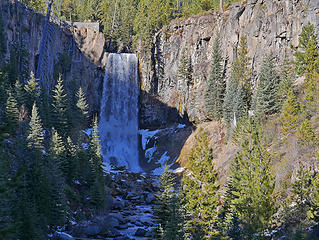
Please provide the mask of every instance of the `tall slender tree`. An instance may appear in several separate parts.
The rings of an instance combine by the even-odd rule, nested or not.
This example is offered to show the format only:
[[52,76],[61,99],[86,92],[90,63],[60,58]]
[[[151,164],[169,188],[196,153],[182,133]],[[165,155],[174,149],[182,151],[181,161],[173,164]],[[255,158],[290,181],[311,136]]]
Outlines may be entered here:
[[33,148],[41,150],[44,149],[43,143],[44,139],[44,134],[41,120],[39,116],[38,109],[36,105],[36,103],[34,103],[32,109],[31,117],[29,125],[29,132],[27,138],[28,142],[28,146],[29,148]]
[[224,97],[226,89],[226,83],[225,79],[223,75],[223,61],[221,49],[221,44],[219,34],[214,41],[213,49],[213,53],[211,65],[211,70],[205,97],[206,103],[206,107],[208,115],[218,120],[222,118],[223,114],[223,107]]

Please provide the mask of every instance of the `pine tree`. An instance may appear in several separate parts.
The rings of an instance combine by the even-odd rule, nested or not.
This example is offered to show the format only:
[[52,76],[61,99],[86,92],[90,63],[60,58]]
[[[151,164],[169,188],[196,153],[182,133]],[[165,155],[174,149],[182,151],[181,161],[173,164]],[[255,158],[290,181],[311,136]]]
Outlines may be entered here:
[[257,91],[256,98],[256,112],[259,117],[266,115],[270,115],[275,113],[279,110],[278,101],[278,96],[279,78],[277,73],[275,69],[275,60],[272,54],[267,55],[262,62],[259,78]]
[[78,160],[77,153],[78,155],[78,150],[76,145],[75,145],[70,137],[67,137],[66,152],[66,158],[68,161],[69,171],[66,177],[66,179],[68,184],[71,184],[71,181],[78,178],[80,174],[79,168],[81,168],[81,167]]
[[294,71],[292,62],[285,56],[285,58],[281,66],[280,71],[280,82],[278,92],[278,98],[279,106],[282,107],[288,97],[289,90],[293,88],[293,82],[295,77],[295,73]]
[[156,230],[156,239],[184,239],[183,228],[183,215],[181,210],[181,206],[180,199],[177,192],[174,188],[175,183],[176,185],[177,180],[176,176],[166,166],[164,171],[159,180],[159,190],[156,196],[156,203],[154,207],[154,220],[158,226]]
[[302,123],[298,130],[298,142],[303,145],[307,145],[310,146],[318,143],[318,138],[315,133],[313,127],[311,123],[308,119],[305,119]]
[[189,228],[188,231],[194,238],[196,236],[200,238],[206,235],[215,235],[216,233],[214,228],[216,213],[217,215],[216,209],[219,204],[218,197],[216,193],[219,188],[217,181],[217,172],[214,167],[212,150],[209,146],[209,140],[202,127],[196,137],[197,145],[193,148],[189,157],[189,161],[187,166],[189,174],[183,176],[183,187],[185,194],[186,209],[189,213],[191,217],[188,221]]
[[50,153],[51,157],[55,159],[55,163],[56,162],[58,167],[62,172],[64,177],[67,177],[69,170],[70,167],[68,163],[68,159],[66,157],[66,148],[62,138],[54,128],[52,128],[52,137],[50,147]]
[[7,99],[5,111],[6,111],[6,117],[9,123],[15,125],[17,125],[19,117],[19,113],[17,100],[14,98],[11,92],[12,91],[8,91],[8,99]]
[[85,124],[88,118],[88,105],[86,99],[85,94],[82,89],[81,87],[80,87],[76,95],[77,97],[77,101],[76,105],[80,113],[79,115],[79,119],[77,119],[80,123],[80,127],[85,127]]
[[238,83],[232,78],[230,78],[226,91],[225,97],[223,105],[223,116],[225,121],[229,124],[234,118],[234,113],[236,116],[236,112],[235,111],[237,107],[235,106],[237,105],[236,102],[238,91]]
[[306,99],[311,105],[314,102],[316,94],[319,89],[319,81],[317,76],[316,78],[316,73],[319,73],[319,54],[318,37],[314,29],[314,25],[309,22],[303,28],[301,34],[299,38],[299,44],[295,50],[294,56],[296,57],[296,63],[295,61],[296,70],[299,75],[305,75],[305,84],[304,82]]
[[226,89],[226,84],[225,80],[223,76],[223,65],[222,67],[223,60],[221,50],[221,45],[220,38],[221,37],[217,36],[214,42],[213,49],[213,53],[211,65],[211,70],[205,97],[206,103],[206,109],[209,117],[213,117],[218,120],[222,118],[223,114],[223,107],[224,97]]
[[104,175],[103,164],[101,154],[101,149],[98,128],[98,124],[97,117],[95,117],[93,123],[93,129],[92,134],[89,145],[89,155],[91,166],[91,188],[90,186],[91,194],[91,200],[92,204],[98,207],[102,207],[104,203],[105,195],[104,179]]
[[264,235],[264,230],[269,229],[269,221],[275,211],[273,196],[274,192],[274,176],[271,171],[271,155],[261,141],[261,134],[258,126],[250,117],[246,126],[248,134],[243,136],[243,141],[241,141],[241,151],[238,153],[233,161],[231,176],[232,176],[232,187],[233,187],[231,204],[235,214],[237,215],[243,228],[244,232],[248,239],[262,238]]
[[19,107],[24,104],[26,103],[26,97],[25,92],[23,86],[19,80],[16,80],[14,87],[14,90],[17,101]]
[[295,95],[292,89],[290,89],[287,94],[287,98],[282,108],[282,112],[280,117],[280,121],[282,124],[282,131],[284,135],[286,135],[290,133],[292,133],[296,130],[299,120],[300,107]]
[[183,49],[179,65],[178,64],[177,77],[183,82],[181,83],[186,83],[187,87],[191,86],[193,84],[192,75],[193,71],[190,57],[187,56],[185,49]]
[[29,132],[27,138],[28,143],[28,147],[31,148],[42,150],[44,148],[43,143],[44,139],[44,135],[42,125],[41,120],[39,116],[38,111],[36,104],[37,103],[34,103],[32,108],[32,112],[30,121],[29,126]]
[[53,91],[53,117],[52,122],[54,127],[61,136],[66,137],[68,133],[68,129],[67,108],[67,95],[64,90],[63,81],[60,75],[54,90]]
[[249,67],[250,63],[250,57],[248,57],[248,49],[247,40],[245,36],[242,36],[240,39],[238,51],[238,56],[235,60],[232,67],[232,78],[236,80],[242,87],[242,89],[244,93],[244,103],[246,104],[246,108],[249,109],[251,105],[251,98],[252,94],[251,85],[251,71]]
[[41,90],[37,78],[36,80],[32,71],[30,74],[30,77],[28,81],[24,87],[24,89],[26,93],[26,101],[25,103],[27,108],[30,110],[32,109],[32,105],[35,101],[36,102],[39,104],[39,99]]

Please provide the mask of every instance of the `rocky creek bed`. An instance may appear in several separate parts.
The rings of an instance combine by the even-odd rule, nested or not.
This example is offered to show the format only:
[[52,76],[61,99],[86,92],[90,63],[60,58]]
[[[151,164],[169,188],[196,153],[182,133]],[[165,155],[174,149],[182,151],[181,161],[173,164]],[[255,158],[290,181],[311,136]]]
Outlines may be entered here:
[[137,173],[130,173],[124,169],[118,168],[112,170],[110,174],[112,179],[109,189],[109,193],[107,201],[107,209],[90,221],[84,221],[73,225],[68,233],[61,232],[57,232],[52,239],[57,240],[86,239],[125,240],[143,240],[152,239],[153,230],[155,225],[152,219],[153,212],[152,208],[155,198],[155,194],[157,190],[157,176]]

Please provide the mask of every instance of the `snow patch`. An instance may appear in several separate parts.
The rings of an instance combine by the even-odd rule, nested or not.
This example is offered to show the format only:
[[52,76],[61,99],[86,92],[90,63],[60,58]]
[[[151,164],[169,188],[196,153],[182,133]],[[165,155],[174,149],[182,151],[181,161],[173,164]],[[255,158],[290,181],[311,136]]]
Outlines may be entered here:
[[162,166],[166,164],[164,163],[167,163],[170,158],[171,157],[166,154],[169,152],[166,151],[161,157],[157,163],[161,164]]
[[156,135],[160,130],[157,130],[151,131],[148,129],[141,129],[137,132],[142,136],[142,147],[144,151],[146,148],[146,146],[150,139]]
[[155,145],[154,147],[150,148],[145,151],[145,158],[147,159],[148,163],[150,163],[153,157],[153,155],[157,148],[156,147]]
[[177,128],[181,129],[186,127],[186,125],[184,124],[178,124]]
[[172,172],[177,173],[181,173],[187,168],[183,167],[180,167],[176,169]]

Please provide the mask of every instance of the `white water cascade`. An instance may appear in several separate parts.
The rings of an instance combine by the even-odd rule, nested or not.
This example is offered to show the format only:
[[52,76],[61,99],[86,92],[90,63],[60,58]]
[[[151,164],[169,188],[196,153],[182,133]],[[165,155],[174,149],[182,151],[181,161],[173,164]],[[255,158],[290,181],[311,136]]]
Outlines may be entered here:
[[138,69],[138,57],[134,54],[117,54],[111,53],[108,57],[105,73],[103,88],[103,93],[101,103],[99,128],[103,160],[107,169],[110,169],[110,164],[117,166],[125,166],[129,171],[136,172],[140,171],[139,161],[138,140],[138,100],[139,92]]

